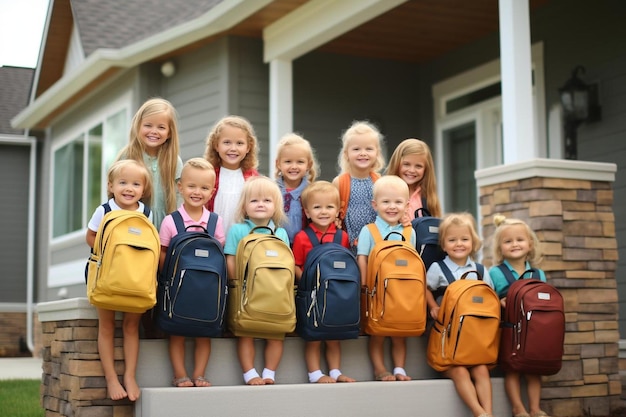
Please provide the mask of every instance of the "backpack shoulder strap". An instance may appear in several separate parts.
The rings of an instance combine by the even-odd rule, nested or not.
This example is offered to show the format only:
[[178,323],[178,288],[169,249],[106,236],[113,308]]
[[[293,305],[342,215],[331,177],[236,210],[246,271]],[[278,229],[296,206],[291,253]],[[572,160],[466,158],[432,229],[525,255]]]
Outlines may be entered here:
[[378,229],[374,223],[371,223],[366,226],[371,234],[374,241],[374,242],[378,242],[383,240],[383,238]]
[[172,211],[171,215],[175,225],[178,234],[184,233],[186,229],[184,225],[184,222],[181,213],[177,210],[173,212]]
[[144,208],[143,213],[147,219],[148,218],[150,217],[151,211],[149,207],[145,204],[144,203]]
[[343,220],[347,211],[348,206],[348,202],[350,194],[350,183],[351,179],[349,173],[346,172],[340,175],[338,179],[339,185],[340,203],[340,207],[338,215],[339,219]]
[[438,265],[439,265],[442,272],[448,281],[449,284],[454,283],[455,279],[451,271],[448,266],[447,266],[443,260],[439,261],[437,261]]
[[313,247],[314,247],[321,244],[312,228],[311,227],[307,227],[303,229],[307,235]]
[[510,285],[514,282],[515,282],[515,279],[512,273],[507,266],[503,263],[498,265],[498,269],[499,268]]
[[480,263],[475,263],[478,274],[479,273],[480,277],[481,281],[484,276],[485,270],[485,269],[484,265]]
[[207,231],[210,236],[214,236],[216,228],[218,217],[217,213],[211,212],[209,214],[209,218],[207,222]]
[[341,245],[342,241],[342,236],[343,232],[342,229],[338,229],[337,227],[335,234],[334,235],[333,242],[339,245]]
[[109,205],[108,201],[103,204],[102,203],[102,207],[104,208],[104,214],[106,214],[112,211],[110,204]]
[[405,241],[411,244],[411,240],[412,230],[413,230],[411,226],[405,226],[403,229],[402,235],[404,236]]

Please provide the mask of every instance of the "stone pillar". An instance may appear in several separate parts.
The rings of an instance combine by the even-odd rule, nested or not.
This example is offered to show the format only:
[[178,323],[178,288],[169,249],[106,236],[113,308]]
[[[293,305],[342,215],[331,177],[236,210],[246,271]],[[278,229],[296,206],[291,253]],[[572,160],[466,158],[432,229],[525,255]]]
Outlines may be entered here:
[[[41,398],[46,417],[133,417],[135,404],[127,400],[115,401],[108,399],[104,374],[99,358],[97,346],[98,324],[96,311],[84,297],[38,304],[37,309],[42,330],[43,375],[41,389]],[[115,365],[118,375],[123,375],[123,362],[121,314],[116,321],[115,350]]]
[[611,411],[623,405],[620,399],[622,389],[618,369],[618,303],[615,271],[618,258],[612,188],[616,170],[615,164],[543,159],[534,160],[490,168],[475,172],[480,194],[480,222],[485,243],[484,262],[490,267],[492,258],[493,215],[498,213],[526,221],[537,234],[542,246],[544,257],[541,267],[546,273],[548,280],[560,290],[565,299],[566,327],[563,367],[556,375],[543,378],[542,405],[550,414],[558,416],[609,415]]

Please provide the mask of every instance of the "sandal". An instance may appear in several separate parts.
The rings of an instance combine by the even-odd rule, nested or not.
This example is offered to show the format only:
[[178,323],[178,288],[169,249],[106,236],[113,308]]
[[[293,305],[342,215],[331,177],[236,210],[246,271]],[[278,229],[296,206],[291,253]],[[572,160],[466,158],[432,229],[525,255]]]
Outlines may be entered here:
[[185,377],[178,378],[174,378],[172,381],[172,386],[177,387],[183,388],[186,387],[193,387],[194,385],[190,378],[187,376],[183,376]]
[[198,376],[200,377],[195,378],[193,382],[195,387],[210,387],[211,385],[210,381],[203,376]]
[[531,414],[530,417],[550,417],[545,411],[541,410],[539,411]]

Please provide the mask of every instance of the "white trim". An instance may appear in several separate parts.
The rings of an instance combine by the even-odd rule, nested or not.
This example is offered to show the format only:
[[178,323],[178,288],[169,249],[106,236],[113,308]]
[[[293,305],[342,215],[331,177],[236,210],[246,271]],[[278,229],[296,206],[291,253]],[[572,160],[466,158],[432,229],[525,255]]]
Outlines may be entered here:
[[224,0],[203,15],[198,18],[184,23],[127,46],[120,49],[97,49],[81,64],[73,70],[66,74],[21,112],[11,120],[12,126],[16,128],[29,128],[33,127],[58,107],[110,69],[117,68],[131,68],[167,53],[224,31],[230,28],[271,3],[274,0]]
[[269,148],[268,171],[270,173],[274,172],[277,153],[278,143],[281,137],[286,134],[293,131],[293,76],[292,61],[288,61],[279,59],[275,59],[270,62],[270,80],[269,133]]
[[[41,323],[47,322],[73,320],[89,320],[98,319],[97,311],[89,302],[86,298],[83,297],[39,303],[37,306],[38,318]],[[116,318],[120,319],[124,313],[116,312]]]
[[264,59],[266,63],[276,59],[293,60],[315,49],[331,40],[388,11],[407,1],[407,0],[311,0],[287,15],[263,29],[264,49]]
[[88,255],[88,248],[86,245],[84,259],[61,263],[49,266],[47,288],[53,288],[60,287],[69,285],[84,284],[84,273]]
[[615,174],[617,170],[617,165],[613,163],[607,163],[551,159],[538,158],[530,160],[510,164],[491,167],[475,171],[475,177],[479,187],[487,186],[500,183],[536,177],[559,178],[566,179],[615,182]]
[[0,303],[0,313],[26,313],[28,310],[28,304],[26,303]]

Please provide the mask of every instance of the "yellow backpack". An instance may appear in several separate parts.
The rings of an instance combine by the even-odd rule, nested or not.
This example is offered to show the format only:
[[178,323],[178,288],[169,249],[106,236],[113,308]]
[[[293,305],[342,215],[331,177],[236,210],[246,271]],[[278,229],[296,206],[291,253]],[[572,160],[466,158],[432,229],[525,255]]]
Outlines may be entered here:
[[[235,257],[236,266],[235,279],[229,279],[228,314],[228,327],[236,337],[241,333],[276,334],[292,332],[296,324],[294,279],[295,263],[292,251],[287,244],[274,234],[274,230],[269,227],[262,226],[253,228],[248,235],[239,241]],[[268,229],[270,233],[262,233],[258,231]]]
[[87,264],[87,296],[91,304],[102,309],[126,312],[142,313],[153,307],[156,302],[156,278],[160,253],[160,242],[158,232],[145,213],[127,210],[119,210],[107,211],[105,206],[105,214],[96,235],[95,243]]

